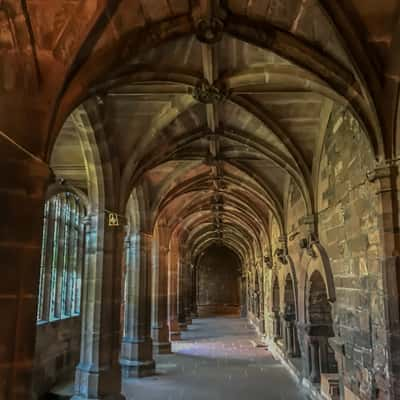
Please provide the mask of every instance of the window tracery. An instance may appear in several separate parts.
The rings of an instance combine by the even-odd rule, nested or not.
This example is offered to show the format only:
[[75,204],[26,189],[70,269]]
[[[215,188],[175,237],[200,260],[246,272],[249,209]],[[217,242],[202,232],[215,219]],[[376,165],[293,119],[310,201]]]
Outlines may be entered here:
[[72,192],[63,192],[55,195],[46,202],[44,210],[42,247],[40,272],[37,319],[38,323],[68,318],[80,314],[82,272],[84,260],[84,225],[83,220],[86,212],[82,200]]

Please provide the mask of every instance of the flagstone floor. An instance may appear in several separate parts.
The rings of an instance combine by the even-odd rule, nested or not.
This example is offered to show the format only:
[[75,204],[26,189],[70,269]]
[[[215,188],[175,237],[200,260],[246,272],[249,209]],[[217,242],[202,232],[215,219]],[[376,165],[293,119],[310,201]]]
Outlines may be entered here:
[[156,360],[157,364],[157,375],[148,378],[124,380],[123,391],[128,400],[268,400],[304,400],[308,398],[280,362],[275,360],[271,354],[265,348],[257,347],[257,337],[255,333],[249,326],[246,320],[237,318],[211,318],[207,319],[195,319],[186,332],[182,336],[182,340],[173,343],[173,354],[158,356]]

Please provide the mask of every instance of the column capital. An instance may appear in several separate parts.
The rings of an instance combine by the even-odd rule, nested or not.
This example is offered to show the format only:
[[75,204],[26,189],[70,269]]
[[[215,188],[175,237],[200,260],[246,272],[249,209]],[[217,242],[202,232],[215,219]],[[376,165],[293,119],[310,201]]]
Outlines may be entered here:
[[386,193],[390,193],[397,190],[396,179],[398,172],[398,167],[392,164],[390,165],[383,165],[378,167],[371,171],[367,172],[367,177],[368,181],[377,185],[377,189],[376,195],[382,195]]
[[372,170],[367,172],[367,179],[371,182],[375,182],[386,178],[390,178],[396,176],[398,171],[398,167],[396,165],[390,164],[382,164],[377,166],[376,167],[376,168]]
[[138,232],[133,232],[130,236],[129,234],[130,240],[131,241],[139,241],[141,240],[150,241],[154,238],[153,237],[150,233],[141,231],[136,231]]
[[169,247],[160,245],[159,250],[160,252],[164,254],[168,254],[170,250],[170,248]]
[[143,238],[152,240],[153,236],[151,233],[143,231],[140,231],[140,234]]
[[316,214],[309,214],[305,216],[304,216],[298,220],[300,221],[298,221],[300,225],[312,225],[316,224],[317,220],[317,218]]
[[316,214],[308,214],[298,220],[299,225],[304,227],[305,228],[307,232],[317,234],[317,230],[318,218]]

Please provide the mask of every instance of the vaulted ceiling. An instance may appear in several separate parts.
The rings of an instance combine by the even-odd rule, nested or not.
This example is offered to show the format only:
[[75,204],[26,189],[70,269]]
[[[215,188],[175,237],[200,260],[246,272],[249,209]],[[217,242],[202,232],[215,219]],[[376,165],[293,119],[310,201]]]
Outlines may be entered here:
[[[194,254],[215,241],[223,241],[243,256],[259,238],[268,236],[270,219],[274,217],[284,226],[285,197],[291,182],[299,188],[309,212],[315,212],[313,174],[330,113],[339,107],[347,107],[363,126],[377,157],[383,157],[387,148],[384,132],[382,104],[377,100],[384,92],[382,73],[390,62],[399,5],[397,0],[382,0],[379,9],[375,1],[291,0],[243,0],[77,1],[47,1],[27,0],[21,7],[12,1],[0,1],[0,25],[12,27],[15,35],[8,36],[5,28],[0,35],[0,48],[34,49],[34,62],[29,69],[40,73],[38,98],[45,99],[53,112],[44,119],[49,129],[45,143],[50,146],[67,114],[82,101],[95,102],[98,112],[96,119],[113,145],[113,155],[117,160],[125,198],[138,185],[146,189],[152,221],[165,220],[180,234],[184,235]],[[87,186],[87,166],[80,150],[79,136],[71,119],[67,119],[52,152],[51,163],[55,173],[81,188]],[[30,19],[25,36],[18,32],[18,14]],[[10,92],[22,83],[8,79],[8,86],[2,89]],[[27,140],[26,145],[33,150],[46,151],[42,145],[34,145]],[[11,75],[3,63],[3,76]],[[52,67],[54,76],[46,76]],[[53,99],[47,93],[57,93]]]

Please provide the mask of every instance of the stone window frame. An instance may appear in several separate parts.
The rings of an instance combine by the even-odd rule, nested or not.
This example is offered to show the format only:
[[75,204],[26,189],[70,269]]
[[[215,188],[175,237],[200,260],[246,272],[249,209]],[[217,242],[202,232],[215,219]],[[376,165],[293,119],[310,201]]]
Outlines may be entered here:
[[38,293],[37,324],[43,324],[79,316],[81,309],[82,278],[85,256],[85,219],[87,212],[86,202],[73,190],[66,187],[63,191],[58,191],[47,199],[44,207],[42,249],[40,268],[40,275]]

